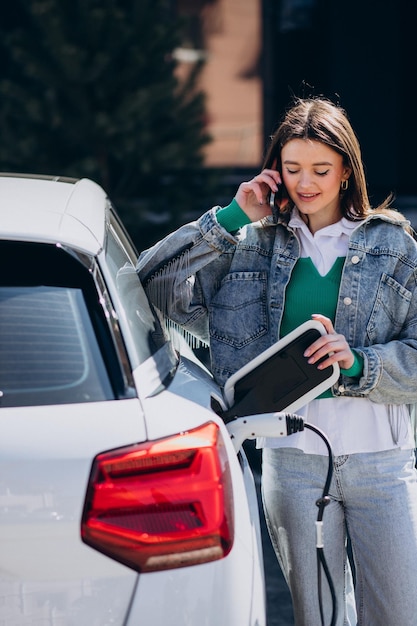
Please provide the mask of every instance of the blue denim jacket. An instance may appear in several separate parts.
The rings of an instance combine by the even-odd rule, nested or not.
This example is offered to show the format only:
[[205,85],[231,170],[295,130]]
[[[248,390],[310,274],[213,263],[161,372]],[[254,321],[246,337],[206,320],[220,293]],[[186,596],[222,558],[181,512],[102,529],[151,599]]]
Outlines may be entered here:
[[[222,386],[230,375],[277,340],[284,306],[285,289],[299,255],[299,241],[284,219],[274,226],[272,218],[246,226],[232,235],[218,224],[215,207],[196,221],[180,228],[139,256],[138,271],[149,297],[158,309],[171,320],[210,345],[212,373]],[[377,403],[410,404],[417,402],[417,244],[404,227],[408,222],[382,215],[372,215],[353,231],[342,275],[335,321],[335,330],[345,335],[349,345],[360,353],[364,360],[363,374],[359,380],[342,376],[332,390],[334,396],[364,396]]]

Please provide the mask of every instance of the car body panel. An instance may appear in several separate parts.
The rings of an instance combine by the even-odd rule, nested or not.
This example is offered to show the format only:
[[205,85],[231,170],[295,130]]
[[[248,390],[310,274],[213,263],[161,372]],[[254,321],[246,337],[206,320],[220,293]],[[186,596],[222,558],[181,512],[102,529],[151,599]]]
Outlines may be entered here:
[[[92,254],[97,254],[103,245],[104,237],[104,225],[101,211],[96,208],[101,207],[106,198],[104,191],[93,182],[85,179],[74,182],[47,181],[37,178],[1,177],[0,184],[1,237],[5,238],[66,244]],[[31,212],[27,210],[28,203],[32,206],[41,206],[41,210]],[[45,183],[49,184],[45,194]]]
[[90,403],[26,407],[18,407],[2,408],[0,412],[0,451],[2,459],[13,458],[17,460],[22,458],[41,459],[53,459],[92,458],[102,450],[128,445],[133,441],[143,441],[147,438],[143,413],[138,399],[130,399],[95,403]]

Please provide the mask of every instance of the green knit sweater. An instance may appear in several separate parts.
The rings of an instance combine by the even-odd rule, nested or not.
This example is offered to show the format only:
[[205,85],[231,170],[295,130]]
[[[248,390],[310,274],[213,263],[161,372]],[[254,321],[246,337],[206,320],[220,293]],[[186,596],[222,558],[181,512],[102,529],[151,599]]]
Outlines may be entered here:
[[[340,282],[345,258],[339,256],[325,277],[320,275],[310,258],[299,258],[292,272],[291,279],[286,289],[285,306],[279,336],[283,337],[304,322],[310,319],[313,313],[319,313],[329,318],[334,324]],[[340,369],[342,373],[350,377],[357,377],[362,373],[363,362],[358,354],[354,352],[355,359],[352,367],[347,370]],[[328,398],[333,397],[330,389],[321,394],[318,398]]]
[[329,318],[334,322],[339,288],[345,257],[338,257],[329,272],[324,276],[320,275],[310,258],[301,258],[295,263],[290,282],[287,287],[285,297],[285,306],[283,318],[281,324],[280,335],[284,336],[309,319],[313,313],[319,313]]

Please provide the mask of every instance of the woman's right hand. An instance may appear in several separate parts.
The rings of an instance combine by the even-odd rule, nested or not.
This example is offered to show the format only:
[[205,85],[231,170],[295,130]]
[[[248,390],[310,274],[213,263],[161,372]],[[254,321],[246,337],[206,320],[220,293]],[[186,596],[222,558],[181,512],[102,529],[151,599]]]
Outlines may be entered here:
[[246,214],[251,221],[254,222],[272,214],[268,199],[271,192],[277,192],[278,186],[282,183],[280,174],[277,170],[269,169],[264,169],[261,173],[257,175],[251,180],[240,185],[237,191],[235,198],[240,207]]

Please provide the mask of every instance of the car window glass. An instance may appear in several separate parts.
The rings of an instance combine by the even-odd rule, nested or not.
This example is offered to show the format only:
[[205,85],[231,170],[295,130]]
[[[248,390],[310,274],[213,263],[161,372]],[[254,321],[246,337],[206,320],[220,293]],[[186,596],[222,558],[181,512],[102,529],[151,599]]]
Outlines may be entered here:
[[87,308],[81,289],[55,286],[2,286],[0,292],[0,405],[7,406],[58,404],[109,400],[114,397]]
[[133,350],[136,355],[136,362],[132,362],[132,367],[136,367],[152,355],[167,341],[157,318],[152,311],[135,268],[136,255],[128,239],[114,216],[108,228],[106,250],[106,265],[112,275],[113,280],[117,287],[117,296],[122,307],[133,339]]
[[124,373],[111,326],[108,321],[110,317],[94,279],[94,259],[58,245],[12,241],[0,241],[0,265],[8,270],[0,275],[0,406],[34,405],[100,401],[131,396],[131,389]]

